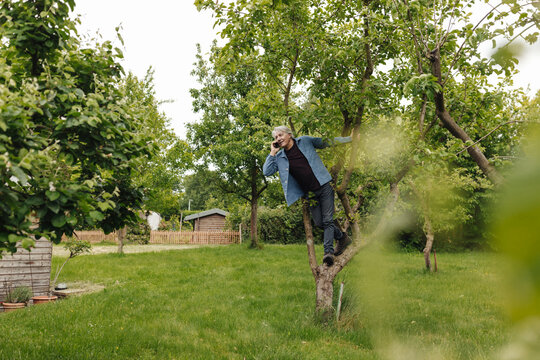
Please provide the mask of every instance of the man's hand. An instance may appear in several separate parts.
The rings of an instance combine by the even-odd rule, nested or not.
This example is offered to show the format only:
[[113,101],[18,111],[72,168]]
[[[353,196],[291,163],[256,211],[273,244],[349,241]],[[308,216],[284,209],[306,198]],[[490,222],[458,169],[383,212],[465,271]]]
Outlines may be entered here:
[[[271,156],[275,156],[280,149],[278,144],[277,141],[273,141],[270,146],[271,148],[270,154]],[[275,146],[276,144],[277,146],[277,147]]]

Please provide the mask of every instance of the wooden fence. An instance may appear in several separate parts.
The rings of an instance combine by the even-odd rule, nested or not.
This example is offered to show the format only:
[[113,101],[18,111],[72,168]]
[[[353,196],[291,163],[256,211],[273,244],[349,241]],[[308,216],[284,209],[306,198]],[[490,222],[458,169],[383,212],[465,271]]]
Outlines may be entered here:
[[172,231],[151,231],[150,238],[150,243],[153,244],[227,244],[240,243],[240,232],[236,231],[215,231],[211,232],[195,231],[174,232]]
[[[108,242],[117,242],[117,235],[115,231],[109,234],[105,234],[102,230],[96,230],[94,231],[76,231],[75,234],[79,239],[87,241],[91,243]],[[68,238],[64,235],[62,239],[64,241]]]
[[[241,236],[239,231],[215,231],[211,232],[193,231],[151,231],[149,242],[151,244],[232,244],[241,242]],[[117,242],[117,236],[116,232],[106,235],[101,231],[77,231],[76,234],[78,238],[85,240],[91,243],[98,243],[104,241]]]
[[4,252],[1,260],[0,258],[0,302],[5,298],[8,290],[20,286],[27,286],[31,288],[34,296],[46,295],[49,291],[51,267],[52,243],[44,238],[35,241],[35,246],[30,252],[18,246],[15,254],[11,255]]

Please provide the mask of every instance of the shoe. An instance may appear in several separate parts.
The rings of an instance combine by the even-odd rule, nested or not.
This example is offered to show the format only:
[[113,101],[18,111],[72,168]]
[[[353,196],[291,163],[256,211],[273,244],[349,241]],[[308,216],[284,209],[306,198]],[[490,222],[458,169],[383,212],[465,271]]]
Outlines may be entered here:
[[331,253],[325,253],[323,257],[323,263],[324,263],[328,266],[332,266],[334,263],[334,255]]
[[351,238],[350,238],[346,232],[343,232],[343,234],[342,238],[336,241],[336,249],[334,253],[335,256],[338,256],[342,254],[345,250],[352,242]]

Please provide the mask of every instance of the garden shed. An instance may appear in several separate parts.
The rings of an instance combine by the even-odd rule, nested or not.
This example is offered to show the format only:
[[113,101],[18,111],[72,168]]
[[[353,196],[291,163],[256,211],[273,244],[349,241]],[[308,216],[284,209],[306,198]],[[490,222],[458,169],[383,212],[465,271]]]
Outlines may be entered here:
[[34,296],[40,296],[45,295],[49,292],[51,267],[52,247],[52,243],[44,238],[35,241],[35,247],[28,251],[17,245],[17,252],[11,255],[4,252],[0,261],[0,301],[6,298],[6,293],[10,288],[14,288],[20,286],[27,286],[32,289]]
[[228,212],[220,209],[215,208],[210,210],[209,210],[187,216],[184,220],[187,221],[194,221],[193,226],[193,231],[205,231],[209,232],[214,231],[224,231],[226,223],[226,216],[228,216]]

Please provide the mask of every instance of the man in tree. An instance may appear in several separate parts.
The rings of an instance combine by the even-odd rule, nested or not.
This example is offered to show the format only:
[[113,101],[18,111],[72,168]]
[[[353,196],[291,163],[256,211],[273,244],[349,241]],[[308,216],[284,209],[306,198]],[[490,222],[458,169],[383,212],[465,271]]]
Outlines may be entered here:
[[[293,139],[291,130],[285,126],[279,126],[274,129],[272,133],[274,140],[271,144],[271,150],[263,166],[263,172],[265,176],[270,176],[278,171],[288,207],[302,197],[308,196],[315,202],[310,208],[315,225],[324,230],[323,242],[324,246],[324,253],[323,262],[328,266],[334,265],[334,256],[340,255],[351,242],[347,234],[341,231],[334,221],[334,191],[330,183],[332,178],[315,149],[322,149],[332,145],[321,138],[306,136]],[[333,143],[346,143],[351,142],[351,137],[336,137]],[[333,242],[336,238],[337,245],[334,252]]]

